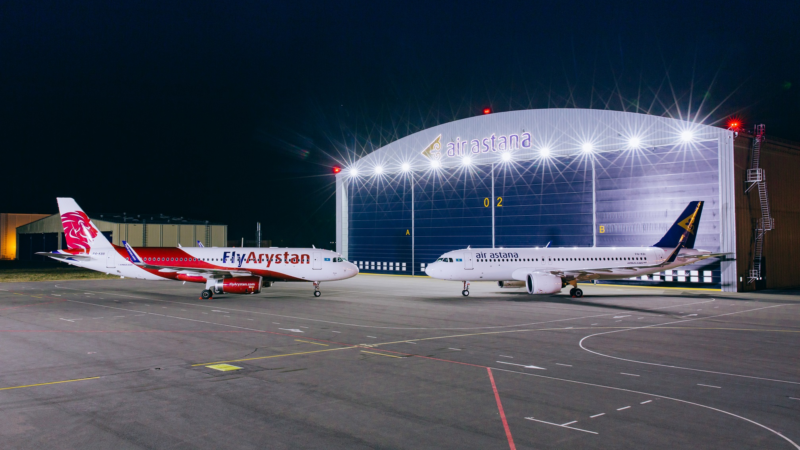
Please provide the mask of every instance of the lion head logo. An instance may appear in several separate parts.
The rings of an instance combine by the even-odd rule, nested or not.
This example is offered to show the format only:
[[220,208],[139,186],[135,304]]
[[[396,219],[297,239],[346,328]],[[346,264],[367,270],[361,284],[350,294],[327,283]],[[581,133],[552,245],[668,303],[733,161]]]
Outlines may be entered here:
[[69,249],[78,249],[88,253],[93,242],[99,233],[90,221],[86,214],[82,211],[75,211],[62,214],[61,217],[67,243]]

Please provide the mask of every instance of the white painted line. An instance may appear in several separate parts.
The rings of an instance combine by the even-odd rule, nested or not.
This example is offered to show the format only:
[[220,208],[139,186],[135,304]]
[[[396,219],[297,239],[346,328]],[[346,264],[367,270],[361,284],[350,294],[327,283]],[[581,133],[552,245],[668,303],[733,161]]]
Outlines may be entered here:
[[569,367],[572,367],[572,365],[563,364],[559,363],[554,363],[557,365]]
[[597,323],[593,323],[595,324],[591,324],[591,326],[595,326],[599,324]]
[[248,318],[246,320],[252,321],[255,319]]
[[377,337],[373,336],[365,336],[369,338],[377,339]]
[[509,358],[513,359],[513,357],[512,356],[504,355],[498,355],[501,357]]
[[280,328],[280,330],[291,331],[289,332],[303,333],[303,331],[298,329],[286,329]]
[[625,410],[626,409],[631,408],[631,406],[625,406],[627,407],[618,408],[617,411]]
[[619,316],[615,316],[612,318],[617,319],[628,317],[630,317],[630,315],[623,315]]
[[789,397],[789,399],[796,400],[800,400],[800,398]]
[[71,319],[73,320],[68,319],[60,318],[60,320],[68,321],[74,323],[74,320],[76,319]]
[[539,366],[528,365],[518,364],[501,361],[496,361],[496,363],[512,365],[519,366],[525,368],[535,369],[542,370],[546,370],[545,368],[537,367]]
[[273,322],[271,323],[275,324],[279,324],[281,323]]
[[593,418],[605,415],[605,413],[601,413],[599,414],[598,414],[590,416],[590,418]]
[[300,326],[300,328],[307,328],[305,329],[309,328],[305,326]]
[[576,420],[562,424],[561,425],[561,426],[565,426],[570,425],[578,422],[576,421],[578,420]]
[[712,388],[716,388],[720,389],[722,387],[717,386],[702,384],[696,384],[699,386],[709,387]]
[[652,400],[648,400],[646,401],[639,403],[641,404],[646,404],[652,402]]
[[336,331],[331,331],[334,333],[340,333],[342,332]]
[[630,376],[638,377],[641,375],[626,373],[619,373],[623,375]]
[[453,348],[448,348],[448,349],[456,351],[461,351],[461,349]]
[[533,421],[547,424],[556,426],[570,429],[580,431],[597,435],[599,433],[595,432],[567,426],[553,423],[535,419],[532,417],[526,417],[525,419]]
[[416,342],[412,342],[408,341],[405,343],[417,345],[417,344]]

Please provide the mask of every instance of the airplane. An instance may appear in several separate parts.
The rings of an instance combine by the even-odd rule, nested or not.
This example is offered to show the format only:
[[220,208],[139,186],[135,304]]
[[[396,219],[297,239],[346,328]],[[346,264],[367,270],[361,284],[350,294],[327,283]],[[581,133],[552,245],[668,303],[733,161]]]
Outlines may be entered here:
[[497,281],[500,288],[525,287],[530,295],[557,294],[567,285],[571,285],[570,295],[574,298],[583,297],[583,291],[576,285],[580,281],[624,279],[659,272],[694,263],[704,259],[723,256],[728,254],[693,249],[704,201],[692,201],[660,241],[651,247],[497,248],[476,249],[469,248],[447,252],[425,268],[425,273],[434,278],[463,282],[462,296],[469,296],[469,281]]
[[72,198],[57,198],[68,249],[35,253],[76,266],[123,277],[151,280],[173,280],[206,284],[201,294],[201,299],[210,299],[215,294],[259,294],[262,287],[271,287],[275,281],[312,282],[314,287],[314,297],[322,295],[319,288],[321,282],[341,280],[353,277],[359,273],[357,266],[347,261],[336,252],[315,248],[264,248],[196,247],[192,248],[150,247],[132,248],[125,240],[122,247],[109,242]]

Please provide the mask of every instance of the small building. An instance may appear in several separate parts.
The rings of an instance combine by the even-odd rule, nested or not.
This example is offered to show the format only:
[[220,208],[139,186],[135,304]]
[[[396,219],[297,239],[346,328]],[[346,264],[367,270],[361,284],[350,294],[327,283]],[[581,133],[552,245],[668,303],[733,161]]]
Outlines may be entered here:
[[[208,247],[225,247],[227,240],[227,225],[158,214],[146,214],[136,215],[103,213],[105,214],[87,214],[95,225],[114,245],[122,245],[122,241],[127,241],[132,247],[197,247],[197,241]],[[40,258],[34,253],[66,248],[66,241],[64,237],[60,214],[53,214],[16,227],[15,257],[20,260],[34,260]]]
[[17,247],[16,228],[32,222],[50,216],[47,214],[24,214],[0,213],[0,259],[5,260],[12,260],[16,258]]

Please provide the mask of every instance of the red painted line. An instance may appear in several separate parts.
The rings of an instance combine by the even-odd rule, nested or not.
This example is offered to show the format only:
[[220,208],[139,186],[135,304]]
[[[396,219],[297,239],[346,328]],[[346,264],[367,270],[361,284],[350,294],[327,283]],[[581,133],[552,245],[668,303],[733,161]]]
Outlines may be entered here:
[[516,450],[512,435],[504,412],[499,394],[492,373],[491,368],[486,367],[492,386],[496,400],[500,416],[502,420],[508,441],[510,450]]

